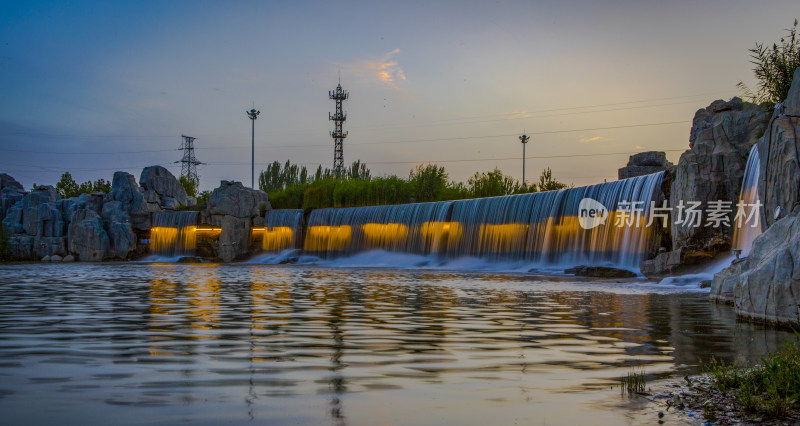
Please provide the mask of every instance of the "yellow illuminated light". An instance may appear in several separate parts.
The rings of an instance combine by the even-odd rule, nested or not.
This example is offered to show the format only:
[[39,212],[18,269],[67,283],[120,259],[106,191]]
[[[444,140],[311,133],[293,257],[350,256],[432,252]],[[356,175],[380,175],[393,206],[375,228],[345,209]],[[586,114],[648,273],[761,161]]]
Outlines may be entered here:
[[433,252],[439,252],[446,251],[448,246],[452,246],[456,244],[461,240],[463,233],[463,226],[458,222],[425,222],[420,226],[420,231],[423,237],[430,240],[430,247]]
[[492,251],[499,252],[503,252],[515,250],[522,242],[524,237],[529,229],[529,225],[525,224],[519,224],[512,223],[508,224],[487,224],[481,225],[480,230],[479,239],[486,248]]
[[190,226],[179,229],[170,227],[155,227],[151,228],[150,239],[150,250],[153,252],[162,252],[181,249],[192,250],[196,248],[195,226]]
[[407,225],[396,223],[383,224],[369,223],[361,226],[362,233],[363,232],[368,244],[379,247],[389,247],[400,241],[407,239],[409,231]]
[[311,251],[343,250],[349,245],[352,237],[352,228],[348,225],[342,225],[340,226],[310,226],[307,231],[305,242],[305,249]]
[[[265,228],[261,228],[263,235],[262,248],[266,251],[281,251],[292,247],[293,237],[293,230],[289,227],[274,227],[271,229]],[[257,228],[253,228],[254,232],[260,228]]]

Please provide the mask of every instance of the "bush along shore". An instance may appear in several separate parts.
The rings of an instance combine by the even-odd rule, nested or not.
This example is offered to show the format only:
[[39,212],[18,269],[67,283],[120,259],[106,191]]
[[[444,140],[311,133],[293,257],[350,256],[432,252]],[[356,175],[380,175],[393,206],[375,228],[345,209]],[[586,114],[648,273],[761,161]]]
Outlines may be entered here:
[[653,394],[651,400],[660,406],[659,417],[663,417],[664,412],[675,411],[680,412],[709,424],[746,424],[791,425],[800,424],[800,344],[796,341],[787,341],[781,349],[765,357],[756,365],[745,366],[724,363],[712,358],[703,364],[704,373],[696,376],[686,376],[682,381],[671,381],[664,384],[662,389]]

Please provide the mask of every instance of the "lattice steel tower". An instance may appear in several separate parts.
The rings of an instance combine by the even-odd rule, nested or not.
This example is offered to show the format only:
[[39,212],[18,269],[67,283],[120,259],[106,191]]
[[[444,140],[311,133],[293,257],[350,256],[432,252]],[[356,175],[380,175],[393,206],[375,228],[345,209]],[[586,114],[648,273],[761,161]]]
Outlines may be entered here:
[[196,183],[200,182],[197,173],[196,166],[204,164],[204,163],[198,161],[195,156],[193,143],[196,138],[184,135],[182,135],[183,141],[180,150],[183,150],[183,158],[179,161],[175,161],[175,163],[181,163],[181,177],[186,178]]
[[348,98],[349,93],[343,90],[339,82],[335,91],[329,91],[329,95],[330,99],[335,100],[336,106],[336,112],[332,114],[329,113],[329,119],[335,122],[335,130],[330,133],[335,142],[334,153],[333,171],[338,176],[342,176],[344,171],[343,152],[343,141],[347,136],[348,132],[342,132],[342,125],[346,119],[346,115],[342,109],[342,102]]

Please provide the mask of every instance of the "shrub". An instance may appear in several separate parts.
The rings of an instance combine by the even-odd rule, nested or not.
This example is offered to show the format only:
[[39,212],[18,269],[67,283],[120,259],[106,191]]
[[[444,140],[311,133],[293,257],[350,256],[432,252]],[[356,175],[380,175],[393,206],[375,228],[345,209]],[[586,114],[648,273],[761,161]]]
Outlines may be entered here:
[[792,81],[794,72],[800,65],[800,40],[797,36],[798,22],[796,18],[792,27],[785,30],[788,34],[780,40],[780,44],[775,43],[770,47],[758,42],[750,49],[751,63],[755,65],[753,70],[759,86],[755,93],[742,82],[737,84],[744,97],[755,103],[777,103],[782,101],[787,97]]

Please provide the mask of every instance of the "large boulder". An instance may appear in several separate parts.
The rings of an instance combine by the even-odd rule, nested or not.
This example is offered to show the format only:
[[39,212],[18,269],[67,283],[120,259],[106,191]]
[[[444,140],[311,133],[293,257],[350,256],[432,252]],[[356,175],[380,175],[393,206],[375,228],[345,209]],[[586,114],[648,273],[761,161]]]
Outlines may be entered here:
[[68,239],[68,243],[69,251],[77,255],[79,261],[100,261],[109,256],[110,246],[110,240],[106,231],[104,231],[102,217],[90,209],[82,209],[76,211],[73,215],[69,224]]
[[158,196],[160,205],[164,208],[174,210],[179,205],[193,205],[193,198],[188,197],[183,187],[175,176],[165,168],[161,166],[151,166],[143,169],[139,182],[146,192],[152,192]]
[[268,198],[265,192],[244,187],[241,182],[232,182],[223,180],[218,188],[214,189],[209,199],[208,207],[210,215],[227,215],[242,218],[249,218],[261,215],[261,209],[270,209]]
[[22,199],[26,194],[22,185],[9,175],[5,173],[0,173],[0,222],[5,218],[6,211],[12,206]]
[[[128,219],[133,229],[142,230],[146,230],[150,228],[150,212],[162,210],[158,207],[158,195],[152,192],[156,200],[152,205],[146,201],[144,191],[136,182],[134,176],[129,173],[123,172],[115,172],[112,181],[112,189],[105,197],[105,203],[114,202],[119,202],[110,209],[123,211],[128,215]],[[124,222],[127,220],[117,220]]]
[[742,261],[715,275],[712,285],[711,296],[713,300],[734,304],[737,315],[759,321],[800,326],[800,205],[791,214],[777,221],[754,241],[750,255]]
[[666,170],[674,166],[672,163],[667,161],[665,152],[652,151],[633,154],[629,159],[628,166],[618,169],[618,176],[619,180],[655,173]]
[[[733,231],[731,226],[707,227],[706,214],[709,210],[709,201],[731,202],[731,208],[727,216],[729,223],[733,224],[736,204],[750,149],[766,129],[770,112],[762,107],[734,98],[727,102],[720,100],[713,102],[709,107],[696,111],[690,137],[690,149],[682,154],[676,170],[669,201],[673,213],[671,231],[673,249],[689,248],[689,258],[710,258],[715,254],[730,248]],[[685,205],[690,202],[701,202],[697,209],[704,213],[699,227],[691,223],[676,224],[678,208],[681,202]]]
[[252,222],[251,217],[243,218],[227,215],[221,217],[216,225],[221,226],[222,230],[219,237],[219,245],[218,254],[222,261],[229,262],[241,258],[249,253],[249,247]]
[[759,142],[760,173],[759,180],[759,194],[765,210],[764,220],[766,226],[770,226],[782,217],[790,213],[796,204],[800,203],[800,137],[800,84],[800,67],[795,72],[793,82],[786,100],[782,103],[783,110],[777,109],[763,138]]

